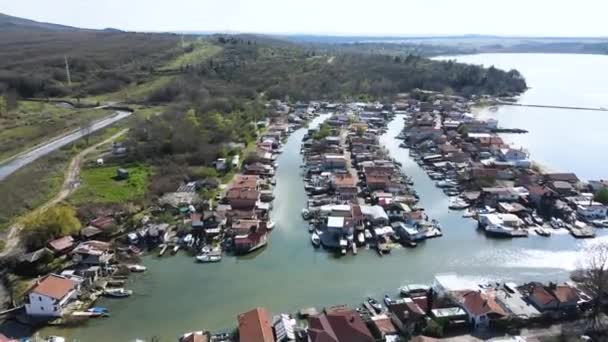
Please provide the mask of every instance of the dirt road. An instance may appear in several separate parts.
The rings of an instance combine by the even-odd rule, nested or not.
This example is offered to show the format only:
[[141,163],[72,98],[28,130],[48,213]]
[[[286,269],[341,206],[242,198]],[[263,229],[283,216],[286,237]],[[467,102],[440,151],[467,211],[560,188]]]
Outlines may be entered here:
[[[76,188],[79,178],[80,171],[84,158],[99,147],[112,141],[115,140],[126,133],[129,129],[124,129],[108,138],[96,144],[91,146],[80,152],[71,160],[69,165],[65,172],[64,181],[59,191],[55,196],[32,212],[42,212],[67,198]],[[4,251],[0,253],[0,257],[9,254],[19,243],[19,233],[23,227],[22,223],[18,222],[10,227],[9,232],[6,239],[6,243]]]

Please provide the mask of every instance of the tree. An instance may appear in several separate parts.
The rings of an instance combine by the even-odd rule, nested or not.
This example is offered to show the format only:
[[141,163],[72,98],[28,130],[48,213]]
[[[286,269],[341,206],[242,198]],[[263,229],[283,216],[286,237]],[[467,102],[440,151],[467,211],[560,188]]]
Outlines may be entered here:
[[601,203],[605,205],[608,205],[608,188],[606,187],[604,187],[597,192],[594,197],[594,200]]
[[357,136],[361,137],[363,136],[365,132],[365,128],[361,126],[358,126],[356,132]]
[[22,231],[22,236],[28,250],[33,250],[44,247],[50,241],[57,238],[73,234],[79,231],[81,226],[80,222],[76,216],[76,212],[72,207],[65,205],[57,205],[35,214],[31,215],[24,220],[24,228]]
[[605,327],[605,321],[601,306],[606,299],[606,291],[608,291],[608,243],[602,242],[591,246],[585,251],[585,255],[582,264],[579,268],[579,275],[582,286],[592,298],[591,305],[587,318],[587,323],[588,329],[594,332],[604,331]]
[[0,96],[0,116],[1,116],[7,113],[8,111],[5,98],[4,96]]

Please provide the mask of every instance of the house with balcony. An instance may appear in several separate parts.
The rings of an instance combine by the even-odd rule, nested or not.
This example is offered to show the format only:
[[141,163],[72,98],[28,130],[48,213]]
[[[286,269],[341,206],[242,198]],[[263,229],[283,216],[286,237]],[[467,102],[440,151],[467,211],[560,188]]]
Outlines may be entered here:
[[79,289],[79,283],[74,280],[54,274],[50,274],[36,281],[34,285],[26,292],[25,305],[26,313],[31,316],[48,317],[61,317],[64,310],[71,301],[77,297]]

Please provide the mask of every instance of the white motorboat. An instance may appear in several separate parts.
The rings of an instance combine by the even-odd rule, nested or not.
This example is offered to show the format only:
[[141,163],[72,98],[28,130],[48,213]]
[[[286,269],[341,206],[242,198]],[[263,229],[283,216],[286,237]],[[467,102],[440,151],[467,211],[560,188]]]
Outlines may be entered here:
[[460,198],[451,198],[450,201],[449,205],[449,209],[456,210],[463,210],[469,207],[470,206],[467,202]]
[[219,255],[202,254],[195,257],[198,262],[205,263],[217,262],[221,261],[221,256]]
[[528,232],[526,230],[516,229],[502,225],[487,225],[485,228],[486,233],[493,236],[500,237],[524,237],[528,236]]
[[133,272],[142,273],[140,272],[144,272],[148,269],[145,266],[136,264],[132,264],[127,266],[129,270],[129,271]]
[[114,288],[112,289],[105,289],[103,293],[105,295],[103,296],[118,298],[122,298],[130,296],[133,292],[129,290],[122,288]]
[[540,236],[548,237],[551,236],[551,231],[540,226],[538,226],[535,228],[535,232]]
[[274,221],[269,220],[267,223],[267,225],[266,225],[268,230],[270,230],[274,229],[274,228],[276,224]]
[[364,244],[365,242],[365,237],[363,232],[359,232],[357,236],[357,240],[359,244]]
[[319,247],[320,245],[320,239],[319,235],[315,232],[316,233],[312,233],[311,237],[311,241],[314,247]]
[[310,219],[311,215],[310,211],[308,209],[304,208],[301,213],[302,214],[302,218],[305,220],[306,220]]
[[64,337],[58,336],[50,336],[46,338],[45,337],[44,342],[66,342],[66,339]]

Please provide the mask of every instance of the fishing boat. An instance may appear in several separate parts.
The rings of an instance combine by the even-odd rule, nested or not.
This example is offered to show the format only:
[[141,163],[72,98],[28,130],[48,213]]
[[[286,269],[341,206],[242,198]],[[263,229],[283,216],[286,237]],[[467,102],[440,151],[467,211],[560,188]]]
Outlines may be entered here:
[[321,242],[319,235],[317,233],[313,232],[311,236],[311,241],[313,246],[317,248],[318,247],[320,246],[320,242]]
[[172,256],[173,255],[177,254],[178,250],[179,252],[180,246],[179,244],[176,244],[173,248],[171,252]]
[[136,264],[132,264],[127,266],[129,270],[129,271],[137,273],[145,272],[147,269],[145,266]]
[[123,298],[128,297],[133,294],[131,290],[127,290],[123,288],[115,288],[113,289],[106,289],[103,291],[103,295],[107,297],[119,298]]
[[266,226],[268,230],[270,230],[274,229],[274,228],[276,224],[274,221],[268,220],[270,221],[268,221]]
[[196,260],[201,263],[208,263],[217,262],[221,261],[221,256],[219,255],[203,254],[199,254],[201,255],[196,256]]
[[378,313],[382,312],[383,310],[383,306],[378,301],[371,297],[368,297],[367,299],[367,303]]

